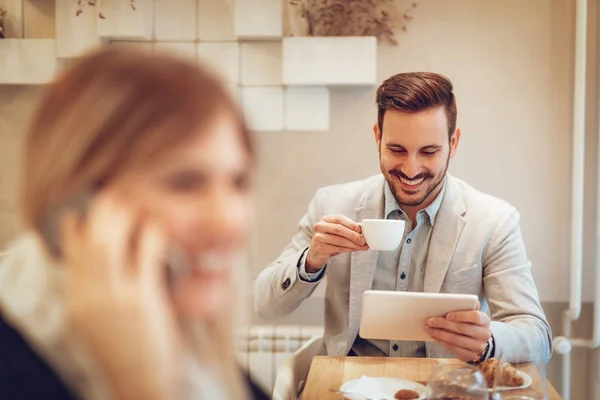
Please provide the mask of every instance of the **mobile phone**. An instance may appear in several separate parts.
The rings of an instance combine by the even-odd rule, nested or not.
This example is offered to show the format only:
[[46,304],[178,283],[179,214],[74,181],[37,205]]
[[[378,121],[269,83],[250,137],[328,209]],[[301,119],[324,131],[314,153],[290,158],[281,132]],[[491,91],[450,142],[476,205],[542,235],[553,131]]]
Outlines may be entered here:
[[58,206],[53,207],[47,212],[43,221],[41,234],[43,239],[53,256],[60,258],[62,257],[61,239],[61,222],[65,212],[70,211],[75,211],[85,218],[91,201],[95,193],[94,189],[86,189],[73,196]]
[[[59,206],[52,208],[46,215],[43,221],[42,234],[42,238],[53,256],[60,259],[62,256],[61,239],[61,222],[65,212],[70,211],[77,211],[84,219],[88,211],[89,206],[97,190],[93,189],[87,189],[70,198]],[[186,274],[189,270],[189,258],[187,252],[180,246],[173,242],[170,242],[168,248],[166,256],[167,275],[167,279],[171,281]]]

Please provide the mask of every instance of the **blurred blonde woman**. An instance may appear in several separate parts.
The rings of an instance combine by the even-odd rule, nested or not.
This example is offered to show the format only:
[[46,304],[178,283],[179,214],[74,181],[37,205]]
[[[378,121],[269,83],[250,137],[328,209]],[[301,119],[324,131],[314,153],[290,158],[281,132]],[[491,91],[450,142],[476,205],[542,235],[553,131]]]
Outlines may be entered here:
[[248,235],[251,212],[249,184],[253,159],[250,137],[234,101],[210,72],[178,59],[110,48],[76,61],[47,91],[32,122],[23,152],[22,211],[29,230],[15,241],[1,261],[0,274],[0,399],[235,399],[266,398],[236,365],[234,350],[235,278],[244,274],[236,268]]

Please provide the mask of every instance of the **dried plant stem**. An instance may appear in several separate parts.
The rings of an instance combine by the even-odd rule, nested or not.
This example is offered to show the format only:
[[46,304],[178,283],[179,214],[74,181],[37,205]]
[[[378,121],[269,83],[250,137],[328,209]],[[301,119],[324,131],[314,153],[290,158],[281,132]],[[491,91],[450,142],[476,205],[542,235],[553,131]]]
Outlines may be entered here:
[[305,22],[308,36],[375,36],[382,40],[393,44],[397,44],[394,30],[398,22],[402,22],[401,29],[406,32],[408,23],[413,19],[411,12],[418,4],[414,3],[400,15],[396,12],[394,0],[287,0]]
[[[77,5],[76,16],[78,16],[82,14],[85,7],[88,6],[96,6],[97,4],[97,0],[77,0]],[[137,9],[135,5],[135,0],[129,0],[130,6],[132,10],[136,11]],[[98,17],[102,19],[106,19],[106,17],[101,13],[103,12],[99,12]],[[119,0],[122,1],[127,1],[125,0]]]
[[3,38],[5,38],[5,33],[4,24],[5,18],[8,13],[6,9],[6,8],[0,5],[0,39]]

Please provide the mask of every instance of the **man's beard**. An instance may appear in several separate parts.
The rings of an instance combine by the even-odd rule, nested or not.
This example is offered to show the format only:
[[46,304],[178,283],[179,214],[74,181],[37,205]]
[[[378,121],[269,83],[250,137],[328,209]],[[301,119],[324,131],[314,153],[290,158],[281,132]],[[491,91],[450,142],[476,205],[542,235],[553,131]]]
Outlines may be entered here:
[[[419,206],[428,199],[430,195],[442,185],[448,169],[450,157],[448,156],[445,167],[441,173],[436,176],[432,175],[429,171],[424,172],[414,177],[409,177],[399,170],[391,170],[384,174],[389,186],[396,201],[400,206],[413,207]],[[432,182],[423,195],[414,199],[402,199],[403,191],[401,188],[397,188],[395,184],[400,185],[402,184],[397,182],[401,179],[400,178],[407,180],[412,180],[424,178],[423,184],[425,184],[429,181],[433,181]],[[407,195],[408,198],[413,196]]]

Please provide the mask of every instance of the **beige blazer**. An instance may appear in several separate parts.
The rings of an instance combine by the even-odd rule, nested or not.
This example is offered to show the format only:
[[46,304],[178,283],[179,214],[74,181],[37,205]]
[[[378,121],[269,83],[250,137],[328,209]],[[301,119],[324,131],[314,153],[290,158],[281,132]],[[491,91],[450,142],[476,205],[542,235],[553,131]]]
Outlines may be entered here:
[[[519,215],[515,208],[501,200],[477,191],[461,180],[448,175],[445,192],[432,234],[424,279],[424,291],[434,293],[465,293],[479,296],[483,311],[489,311],[493,321],[491,328],[495,341],[495,356],[511,362],[517,362],[542,359],[547,362],[551,355],[551,330],[546,320],[531,273],[531,264],[527,258],[519,224]],[[281,255],[260,274],[255,283],[255,311],[261,318],[277,318],[291,313],[311,294],[320,282],[312,283],[301,280],[298,275],[298,262],[304,250],[309,246],[313,232],[313,225],[325,215],[343,214],[357,221],[369,218],[384,218],[384,179],[381,174],[368,179],[319,189],[310,204],[307,213],[300,222],[298,231]],[[329,259],[327,266],[327,285],[325,297],[325,323],[322,349],[317,353],[338,356],[347,355],[358,335],[363,292],[371,288],[377,263],[378,251],[345,253]],[[427,356],[433,358],[454,357],[434,341],[426,344]]]

